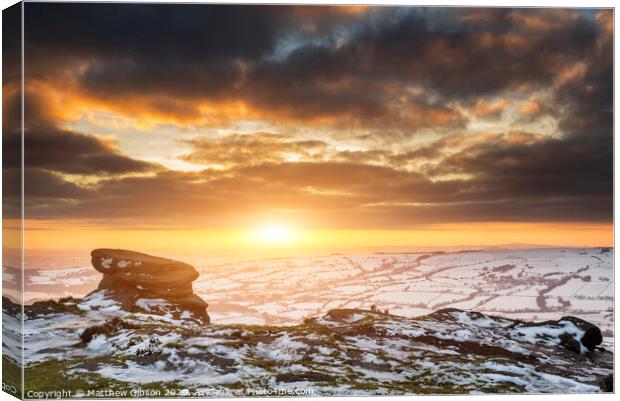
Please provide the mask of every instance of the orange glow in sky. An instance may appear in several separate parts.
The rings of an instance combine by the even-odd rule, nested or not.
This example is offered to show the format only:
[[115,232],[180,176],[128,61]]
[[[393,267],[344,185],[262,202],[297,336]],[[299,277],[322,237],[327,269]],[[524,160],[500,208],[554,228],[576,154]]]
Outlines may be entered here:
[[[7,64],[4,82],[4,218],[13,219],[20,215],[21,191],[14,188],[24,175],[27,249],[72,249],[83,252],[102,247],[247,255],[338,251],[349,248],[483,246],[513,244],[572,246],[611,246],[613,241],[613,9],[545,9],[438,8],[431,12],[422,7],[279,7],[204,7],[179,19],[152,8],[142,21],[118,6],[117,18],[63,20],[63,12],[45,12],[50,5],[35,3],[46,23],[25,25],[25,105],[26,169],[21,172],[20,66]],[[114,28],[125,17],[127,32]],[[251,35],[240,28],[252,20]],[[216,31],[205,21],[218,21]],[[166,30],[153,21],[167,21]]]
[[595,246],[613,246],[613,227],[608,224],[579,224],[491,223],[471,225],[450,224],[429,226],[419,230],[314,230],[292,229],[281,226],[267,226],[256,229],[188,230],[118,230],[66,227],[34,229],[34,225],[26,222],[25,247],[35,250],[50,250],[63,249],[68,250],[91,249],[98,247],[141,249],[146,252],[186,253],[200,255],[244,258],[323,254],[348,251],[388,251],[397,248],[401,251],[425,248],[462,246],[466,247],[487,246],[521,246],[525,245],[586,247]]

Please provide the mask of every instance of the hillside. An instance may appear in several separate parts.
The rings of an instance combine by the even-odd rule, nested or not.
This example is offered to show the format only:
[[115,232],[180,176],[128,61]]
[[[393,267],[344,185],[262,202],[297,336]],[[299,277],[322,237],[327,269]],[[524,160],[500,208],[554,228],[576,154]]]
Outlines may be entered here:
[[[570,318],[539,323],[531,323],[447,308],[419,318],[406,318],[371,310],[337,309],[294,326],[277,326],[222,324],[206,324],[196,316],[160,299],[139,299],[129,311],[105,289],[81,299],[66,298],[59,301],[38,302],[25,308],[26,322],[25,374],[27,391],[52,391],[69,388],[74,396],[106,397],[113,396],[235,395],[382,394],[504,392],[595,392],[611,388],[610,376],[613,372],[613,350],[600,345],[600,329],[580,319]],[[13,362],[19,357],[17,327],[18,306],[3,298],[4,345],[13,351],[4,355],[5,378],[18,372]]]

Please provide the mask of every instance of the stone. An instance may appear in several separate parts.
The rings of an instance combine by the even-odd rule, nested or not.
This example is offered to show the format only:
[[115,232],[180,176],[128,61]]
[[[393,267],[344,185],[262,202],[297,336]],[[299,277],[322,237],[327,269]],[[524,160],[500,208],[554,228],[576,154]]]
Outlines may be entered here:
[[169,298],[173,301],[181,305],[185,306],[189,309],[198,310],[203,310],[207,308],[208,304],[197,295],[195,294],[192,294],[181,297]]
[[610,374],[601,379],[599,383],[602,391],[605,392],[613,392],[613,385],[614,379],[613,374]]
[[559,336],[560,342],[561,345],[570,350],[577,353],[581,353],[581,345],[580,341],[573,337],[570,333],[564,333]]
[[206,311],[208,304],[193,292],[192,282],[200,275],[193,266],[179,261],[127,250],[113,249],[96,249],[91,252],[91,260],[94,268],[104,274],[98,286],[98,291],[105,290],[110,296],[119,301],[124,309],[135,310],[137,300],[142,298],[149,299],[162,298],[170,302],[170,304],[198,315],[207,324],[210,320]]
[[301,372],[299,373],[281,373],[276,375],[276,381],[281,382],[287,383],[307,381],[314,382],[329,382],[333,381],[333,376],[331,375],[319,372]]
[[600,328],[595,325],[591,323],[573,316],[568,316],[566,317],[562,317],[559,321],[568,321],[572,323],[579,328],[584,331],[584,333],[580,340],[581,344],[583,344],[589,351],[593,351],[596,347],[601,344],[603,339],[602,334]]
[[357,314],[371,312],[359,309],[353,309],[343,308],[341,309],[333,309],[328,311],[326,317],[331,320],[338,321],[344,321],[352,317]]
[[96,249],[91,252],[91,261],[95,269],[101,273],[113,275],[122,280],[138,284],[153,285],[164,283],[169,284],[190,282],[198,278],[199,274],[193,266],[185,263],[165,258],[153,256],[133,251],[117,249]]
[[555,329],[560,329],[565,327],[566,322],[569,322],[577,328],[583,331],[583,335],[580,338],[572,333],[566,331],[559,333],[558,338],[560,344],[568,349],[581,353],[581,346],[577,346],[576,342],[579,342],[590,351],[594,351],[597,346],[601,344],[603,339],[601,331],[596,325],[576,317],[572,316],[567,316],[555,321],[551,320],[547,321],[532,323],[519,323],[518,325],[522,327],[538,327],[549,326]]
[[206,311],[208,304],[201,298],[195,294],[191,294],[186,296],[178,298],[169,298],[168,300],[177,305],[201,317],[204,323],[210,323],[210,318]]
[[181,297],[193,294],[193,290],[191,282],[185,283],[180,283],[172,287],[169,287],[164,284],[156,285],[144,285],[139,288],[153,293],[159,295],[163,297]]

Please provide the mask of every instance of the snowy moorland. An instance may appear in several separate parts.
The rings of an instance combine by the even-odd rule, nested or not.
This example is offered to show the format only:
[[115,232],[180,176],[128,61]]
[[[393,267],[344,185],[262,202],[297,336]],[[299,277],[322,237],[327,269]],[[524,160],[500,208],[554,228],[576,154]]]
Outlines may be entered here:
[[[282,395],[456,393],[489,392],[594,392],[609,388],[613,365],[613,249],[556,249],[348,255],[238,262],[198,267],[201,275],[194,283],[194,291],[209,303],[210,326],[186,310],[178,309],[163,299],[137,299],[129,309],[106,290],[94,291],[101,276],[93,268],[58,266],[46,269],[29,269],[26,276],[27,296],[43,299],[25,307],[25,388],[34,396],[61,389],[71,389],[71,397]],[[16,364],[20,357],[20,307],[3,297],[3,364],[7,377],[20,374]],[[5,272],[17,278],[18,273],[5,266]],[[589,344],[594,329],[598,342]]]
[[369,309],[372,305],[396,315],[410,317],[425,315],[435,310],[448,307],[489,313],[518,319],[539,320],[556,319],[565,315],[574,315],[597,324],[608,338],[613,336],[613,251],[597,249],[556,249],[492,251],[427,254],[336,255],[325,257],[301,259],[285,259],[229,264],[204,270],[195,284],[195,289],[210,305],[209,312],[214,322],[273,324],[296,324],[306,317],[320,315],[333,308],[358,308]]
[[[406,318],[375,311],[337,309],[294,326],[272,326],[220,324],[206,325],[189,314],[170,309],[160,300],[140,300],[139,307],[124,311],[105,291],[95,292],[82,300],[64,299],[59,302],[39,302],[25,309],[25,388],[31,395],[68,388],[73,396],[102,397],[136,395],[160,396],[191,395],[345,395],[498,392],[597,392],[608,388],[613,370],[613,350],[605,346],[595,346],[585,340],[598,330],[584,321],[569,318],[535,324],[453,309],[445,309],[424,317]],[[4,337],[11,352],[4,356],[5,369],[18,373],[15,362],[19,357],[19,334],[9,329],[20,325],[14,317],[19,311],[17,305],[3,299]]]
[[[522,249],[445,253],[420,253],[341,255],[306,258],[289,258],[207,265],[198,260],[189,260],[200,272],[200,276],[194,283],[194,292],[209,303],[208,313],[214,323],[293,325],[308,317],[319,316],[334,308],[353,308],[370,309],[372,304],[397,316],[412,317],[428,314],[438,309],[450,307],[499,315],[516,319],[539,320],[557,319],[566,315],[577,316],[598,325],[609,342],[613,336],[613,249]],[[90,266],[90,260],[87,253],[85,258],[75,260],[43,257],[31,262],[26,275],[26,302],[71,296],[82,297],[96,288],[102,276]],[[5,278],[19,276],[13,269],[5,267]],[[12,293],[5,288],[5,295]]]

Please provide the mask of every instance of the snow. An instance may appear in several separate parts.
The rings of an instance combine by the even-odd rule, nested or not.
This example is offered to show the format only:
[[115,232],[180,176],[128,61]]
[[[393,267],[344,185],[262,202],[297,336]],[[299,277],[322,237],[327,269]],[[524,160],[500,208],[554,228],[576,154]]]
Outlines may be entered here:
[[425,303],[437,298],[442,295],[441,293],[431,292],[408,292],[401,291],[397,292],[383,292],[375,295],[371,297],[371,300],[388,304],[406,304],[408,305]]
[[102,257],[101,260],[101,266],[102,268],[107,269],[111,268],[111,267],[113,260],[112,258],[108,258]]
[[119,305],[117,302],[106,297],[106,291],[99,291],[91,294],[83,299],[81,303],[77,305],[78,308],[84,311],[99,310]]
[[308,347],[302,342],[292,340],[288,333],[276,339],[273,343],[269,344],[259,343],[255,350],[255,354],[257,357],[272,360],[290,362],[299,359],[301,356],[300,351]]
[[537,310],[538,308],[535,297],[520,297],[508,295],[509,296],[499,296],[491,299],[490,301],[479,304],[475,310],[511,312],[522,310]]
[[[27,362],[32,365],[51,358],[89,360],[98,364],[94,374],[127,383],[140,384],[160,382],[177,384],[190,389],[212,386],[216,389],[232,384],[259,388],[284,389],[302,388],[316,390],[317,394],[352,394],[350,387],[342,382],[342,378],[371,386],[358,394],[394,394],[391,386],[425,377],[430,381],[420,385],[441,386],[443,382],[484,390],[499,384],[512,383],[530,392],[591,392],[599,390],[592,382],[592,371],[601,376],[611,370],[597,366],[573,364],[574,360],[556,353],[556,337],[565,331],[577,336],[582,332],[568,320],[555,325],[535,326],[513,325],[511,321],[467,312],[449,312],[422,319],[405,319],[388,315],[365,312],[354,313],[348,320],[317,319],[316,324],[326,326],[313,332],[301,332],[296,329],[251,329],[241,326],[191,326],[191,321],[143,313],[125,314],[122,320],[137,323],[161,324],[147,332],[142,329],[122,329],[110,334],[95,335],[86,347],[76,347],[83,329],[110,319],[101,308],[92,308],[92,302],[106,303],[105,291],[94,294],[84,301],[93,309],[85,317],[64,313],[45,315],[27,321]],[[521,359],[487,357],[485,352],[471,356],[467,347],[461,348],[449,342],[439,345],[428,339],[433,337],[458,342],[466,341],[481,347],[491,346],[531,356],[536,365]],[[275,378],[278,373],[297,374],[318,372],[339,379],[333,386],[300,380],[289,383],[278,382]],[[337,339],[331,333],[367,324],[370,319],[379,334],[347,334]],[[160,306],[160,300],[140,299],[142,307]],[[541,370],[538,365],[547,360],[552,368]],[[74,374],[85,373],[82,368],[71,368]],[[147,352],[148,358],[140,359],[139,355]],[[613,345],[606,345],[606,349],[613,350]]]
[[140,298],[135,301],[135,305],[144,310],[151,312],[153,311],[152,307],[162,307],[168,304],[166,300],[161,298],[151,299]]
[[[513,329],[519,337],[519,341],[526,341],[532,343],[537,343],[542,340],[552,342],[558,344],[560,343],[559,336],[565,333],[571,334],[574,338],[579,339],[584,335],[584,331],[580,329],[571,322],[569,321],[560,321],[559,327],[553,327],[549,325],[539,326],[529,326],[519,325]],[[585,347],[581,345],[582,352],[585,352]]]
[[[441,307],[485,311],[495,315],[519,317],[528,320],[541,320],[545,316],[577,316],[596,324],[607,333],[613,332],[613,251],[604,254],[597,248],[575,249],[548,248],[540,249],[487,250],[471,252],[359,254],[243,261],[228,263],[206,258],[193,261],[201,274],[194,284],[194,291],[211,305],[209,311],[213,322],[289,325],[298,323],[310,315],[319,316],[334,308],[370,308],[373,304],[381,310],[389,309],[390,313],[408,317],[421,316]],[[88,266],[66,267],[66,262],[47,258],[46,263],[56,268],[30,272],[25,294],[27,300],[73,295],[82,296],[94,289],[101,278],[100,274]],[[101,307],[94,302],[80,307],[87,311]],[[543,309],[536,298],[543,293],[547,305]],[[515,266],[506,272],[493,271],[503,265]],[[102,266],[112,267],[112,258],[103,258]],[[586,275],[591,275],[591,283],[583,280]]]
[[463,312],[455,312],[450,314],[457,319],[457,321],[464,324],[482,327],[485,328],[497,327],[501,327],[505,325],[510,324],[510,321],[498,321],[490,318],[486,316],[476,319],[472,319],[471,315]]
[[87,347],[88,350],[96,354],[107,354],[112,353],[115,349],[109,342],[106,336],[102,335],[97,335],[91,340]]

